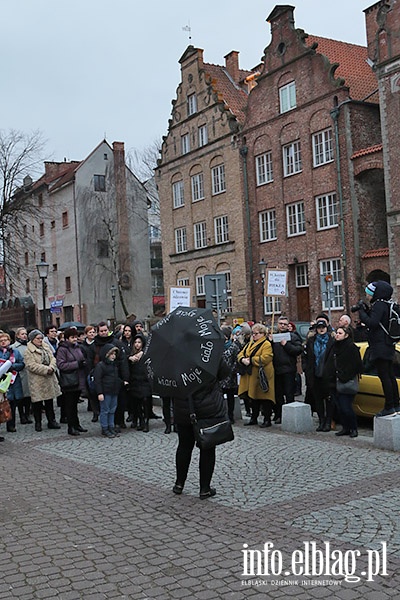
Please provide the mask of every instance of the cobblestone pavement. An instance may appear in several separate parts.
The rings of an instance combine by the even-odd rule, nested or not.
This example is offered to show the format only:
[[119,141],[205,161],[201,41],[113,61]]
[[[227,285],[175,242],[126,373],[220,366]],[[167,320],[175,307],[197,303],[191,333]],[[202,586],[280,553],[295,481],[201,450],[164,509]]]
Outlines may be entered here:
[[[280,432],[280,426],[264,429],[235,424],[235,441],[217,449],[217,462],[213,482],[218,491],[214,499],[199,501],[197,455],[193,462],[183,496],[172,495],[177,434],[165,435],[162,420],[152,421],[149,434],[128,429],[112,441],[99,436],[99,429],[81,403],[79,416],[90,432],[75,439],[67,435],[66,428],[35,433],[33,425],[17,425],[18,433],[1,433],[7,440],[0,444],[1,484],[0,519],[2,523],[0,542],[1,569],[0,600],[24,600],[54,598],[65,600],[135,599],[152,598],[240,599],[250,597],[317,599],[322,598],[381,600],[399,596],[400,539],[399,524],[400,465],[398,453],[374,449],[371,428],[362,428],[357,439],[335,437],[334,432],[299,435]],[[315,563],[301,575],[291,558]],[[258,549],[261,562],[251,574],[250,556]]]

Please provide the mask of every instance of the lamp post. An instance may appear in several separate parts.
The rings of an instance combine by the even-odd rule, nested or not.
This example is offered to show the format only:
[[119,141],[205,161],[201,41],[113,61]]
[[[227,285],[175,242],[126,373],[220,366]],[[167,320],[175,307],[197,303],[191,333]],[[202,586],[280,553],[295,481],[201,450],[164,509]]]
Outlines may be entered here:
[[263,260],[265,259],[261,259],[258,264],[259,268],[260,275],[261,281],[262,306],[262,318],[264,318],[265,312],[264,313],[265,303],[264,299],[265,295],[265,279],[267,264],[268,263]]
[[116,323],[116,293],[117,289],[115,285],[113,284],[110,289],[112,298],[113,317],[114,321],[114,327]]
[[36,265],[39,276],[42,282],[42,329],[44,333],[46,326],[46,302],[45,298],[46,280],[48,276],[49,268],[49,264],[43,260]]

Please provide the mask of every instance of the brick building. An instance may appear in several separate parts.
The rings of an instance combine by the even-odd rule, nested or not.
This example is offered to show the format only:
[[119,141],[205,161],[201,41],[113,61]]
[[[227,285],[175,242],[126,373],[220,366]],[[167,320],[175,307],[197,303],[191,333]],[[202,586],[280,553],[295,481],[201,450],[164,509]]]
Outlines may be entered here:
[[[379,112],[374,74],[368,64],[366,48],[351,44],[308,35],[294,26],[294,7],[277,5],[267,19],[271,25],[272,40],[266,50],[257,84],[249,95],[246,117],[242,133],[247,152],[248,191],[250,202],[254,264],[263,258],[271,268],[288,269],[288,297],[273,300],[272,296],[265,300],[264,315],[282,311],[300,320],[307,320],[330,307],[321,289],[321,276],[333,275],[331,310],[345,311],[360,295],[366,275],[363,256],[368,251],[387,246],[387,238],[384,211],[383,179]],[[261,296],[256,290],[257,315],[262,315]],[[258,273],[253,273],[253,288],[257,290]]]
[[368,56],[378,80],[382,131],[383,158],[385,181],[386,207],[388,238],[388,247],[386,251],[389,256],[391,282],[395,289],[396,298],[400,299],[400,172],[399,168],[400,160],[400,132],[399,128],[400,118],[400,7],[399,3],[393,0],[380,0],[365,10],[368,51]]
[[247,233],[244,224],[238,134],[244,121],[244,111],[247,101],[247,86],[243,80],[252,73],[239,70],[238,52],[232,52],[226,56],[225,67],[203,62],[203,50],[189,46],[179,61],[181,65],[181,80],[173,106],[168,132],[163,142],[161,156],[156,173],[156,182],[159,189],[163,246],[163,269],[166,296],[171,285],[191,286],[192,306],[205,306],[204,274],[225,273],[227,277],[228,309],[235,316],[248,317],[251,313],[248,292],[250,284],[246,269],[245,252]]

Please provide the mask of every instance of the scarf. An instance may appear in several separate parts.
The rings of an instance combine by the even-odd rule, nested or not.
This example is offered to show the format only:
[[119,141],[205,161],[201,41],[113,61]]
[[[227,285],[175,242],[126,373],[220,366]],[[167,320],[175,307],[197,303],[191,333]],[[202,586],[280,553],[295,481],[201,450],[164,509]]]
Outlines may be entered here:
[[40,350],[41,350],[42,362],[43,365],[48,366],[50,365],[50,356],[46,349],[42,347]]
[[328,341],[330,336],[328,332],[322,334],[316,334],[315,338],[314,347],[314,351],[316,368],[318,369],[319,364],[325,353]]

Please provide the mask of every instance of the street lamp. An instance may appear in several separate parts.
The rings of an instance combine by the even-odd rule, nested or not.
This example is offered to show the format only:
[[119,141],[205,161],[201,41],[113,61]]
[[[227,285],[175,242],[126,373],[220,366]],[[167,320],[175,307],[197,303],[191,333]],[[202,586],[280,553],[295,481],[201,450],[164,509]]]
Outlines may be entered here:
[[116,293],[117,289],[115,285],[113,284],[110,289],[112,298],[113,317],[114,321],[114,326],[116,322]]
[[265,278],[267,265],[267,261],[266,263],[262,257],[258,264],[260,273],[261,281],[262,304],[262,315],[264,318],[265,299],[264,301],[265,291]]
[[44,333],[46,326],[46,308],[45,303],[46,305],[45,294],[45,286],[46,286],[45,282],[48,276],[49,268],[49,264],[43,260],[36,265],[38,274],[42,282],[42,329]]

